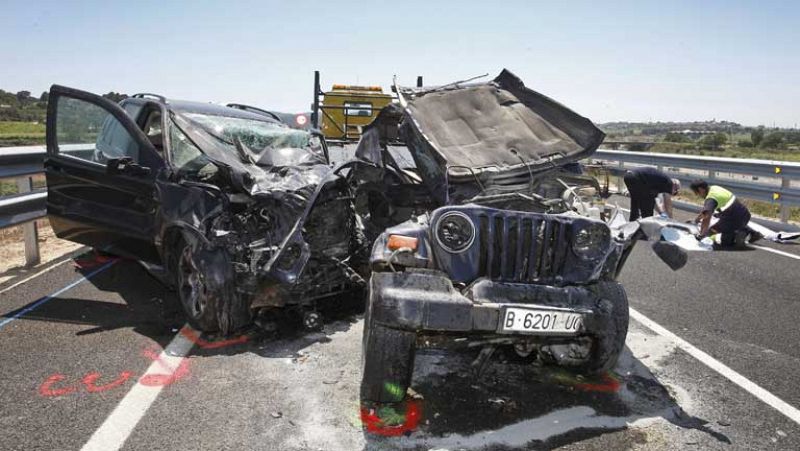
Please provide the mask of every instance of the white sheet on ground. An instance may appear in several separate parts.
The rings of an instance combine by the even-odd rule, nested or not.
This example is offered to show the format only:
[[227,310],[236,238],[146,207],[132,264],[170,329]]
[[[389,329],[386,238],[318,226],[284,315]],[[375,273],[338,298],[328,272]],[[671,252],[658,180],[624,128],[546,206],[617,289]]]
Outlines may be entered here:
[[685,231],[669,227],[665,227],[661,231],[662,238],[666,241],[671,242],[683,249],[689,251],[708,251],[712,249],[712,242],[710,238],[706,238],[699,242],[695,237],[695,236]]
[[751,221],[747,224],[750,228],[762,234],[765,239],[775,242],[780,243],[784,243],[792,241],[800,240],[800,233],[794,232],[776,232],[766,227]]

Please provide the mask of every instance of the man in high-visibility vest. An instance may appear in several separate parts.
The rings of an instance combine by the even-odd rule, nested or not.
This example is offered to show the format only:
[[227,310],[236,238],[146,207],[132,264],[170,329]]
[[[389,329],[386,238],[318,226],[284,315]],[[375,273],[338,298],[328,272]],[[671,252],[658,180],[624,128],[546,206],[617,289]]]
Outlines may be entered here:
[[[720,186],[710,185],[702,180],[696,180],[689,186],[695,194],[704,198],[704,204],[702,210],[695,220],[700,226],[699,239],[715,234],[720,234],[719,245],[724,246],[743,246],[745,241],[753,243],[763,236],[747,226],[752,216],[746,206],[740,202],[732,192]],[[711,227],[710,223],[712,216],[719,217],[718,222]]]

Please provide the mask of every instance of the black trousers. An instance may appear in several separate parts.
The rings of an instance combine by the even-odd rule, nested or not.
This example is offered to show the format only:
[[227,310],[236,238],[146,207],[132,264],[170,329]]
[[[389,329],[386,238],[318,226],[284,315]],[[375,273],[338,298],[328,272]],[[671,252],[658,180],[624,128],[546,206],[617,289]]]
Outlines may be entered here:
[[641,217],[643,218],[653,216],[655,205],[655,197],[645,184],[633,173],[627,172],[624,176],[624,182],[630,194],[630,210],[629,221],[633,221]]
[[751,214],[747,208],[737,200],[725,211],[719,214],[719,219],[717,223],[710,228],[711,233],[717,233],[721,234],[720,239],[720,244],[724,246],[729,246],[734,245],[736,233],[741,230],[748,232],[750,231],[748,224],[751,218]]

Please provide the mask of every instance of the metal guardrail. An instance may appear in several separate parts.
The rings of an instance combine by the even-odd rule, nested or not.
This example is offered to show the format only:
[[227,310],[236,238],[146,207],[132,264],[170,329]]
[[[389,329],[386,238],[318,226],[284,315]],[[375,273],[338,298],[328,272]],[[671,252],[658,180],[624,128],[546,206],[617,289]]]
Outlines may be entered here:
[[[687,183],[699,176],[680,171],[687,169],[705,171],[707,180],[729,188],[741,197],[780,204],[781,222],[788,222],[789,206],[800,206],[800,189],[791,186],[791,181],[800,181],[800,163],[763,160],[725,158],[604,150],[599,150],[589,159],[593,161],[614,162],[613,168],[622,176],[627,164],[656,166],[671,175]],[[23,225],[24,231],[26,265],[30,266],[39,263],[38,232],[34,221],[46,215],[46,189],[32,190],[32,176],[43,172],[43,162],[46,151],[45,146],[0,148],[0,179],[16,179],[19,194],[0,197],[0,228]],[[779,184],[755,183],[748,181],[717,177],[721,174],[738,174],[752,178],[765,177],[780,180]]]
[[[800,206],[800,188],[792,187],[792,181],[800,182],[800,163],[768,160],[744,159],[623,151],[606,150],[598,150],[589,160],[614,163],[614,169],[619,170],[620,177],[628,165],[647,165],[654,166],[685,183],[700,178],[727,188],[743,198],[778,204],[780,208],[780,220],[785,223],[789,221],[790,207]],[[774,183],[759,181],[763,178],[773,179]],[[617,186],[623,186],[620,179]],[[703,176],[696,172],[703,171]]]
[[22,226],[25,252],[26,267],[38,264],[40,260],[40,256],[38,244],[38,232],[35,220],[44,217],[46,213],[46,189],[33,190],[33,183],[32,176],[43,172],[43,161],[46,151],[45,146],[29,146],[25,147],[9,147],[0,149],[0,179],[16,179],[18,194],[0,197],[0,228],[16,226]]

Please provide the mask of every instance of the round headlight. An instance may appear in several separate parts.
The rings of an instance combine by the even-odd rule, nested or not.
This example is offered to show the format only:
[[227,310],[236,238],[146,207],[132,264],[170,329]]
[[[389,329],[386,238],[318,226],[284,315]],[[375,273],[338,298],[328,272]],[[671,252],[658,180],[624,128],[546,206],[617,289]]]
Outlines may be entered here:
[[589,223],[579,227],[573,236],[573,249],[577,255],[586,258],[591,258],[596,257],[602,254],[607,250],[610,239],[610,233],[609,229],[605,224],[595,223]]
[[435,235],[440,245],[447,251],[453,253],[462,252],[471,246],[475,238],[475,228],[471,219],[463,213],[454,211],[443,214],[439,219],[436,226]]

